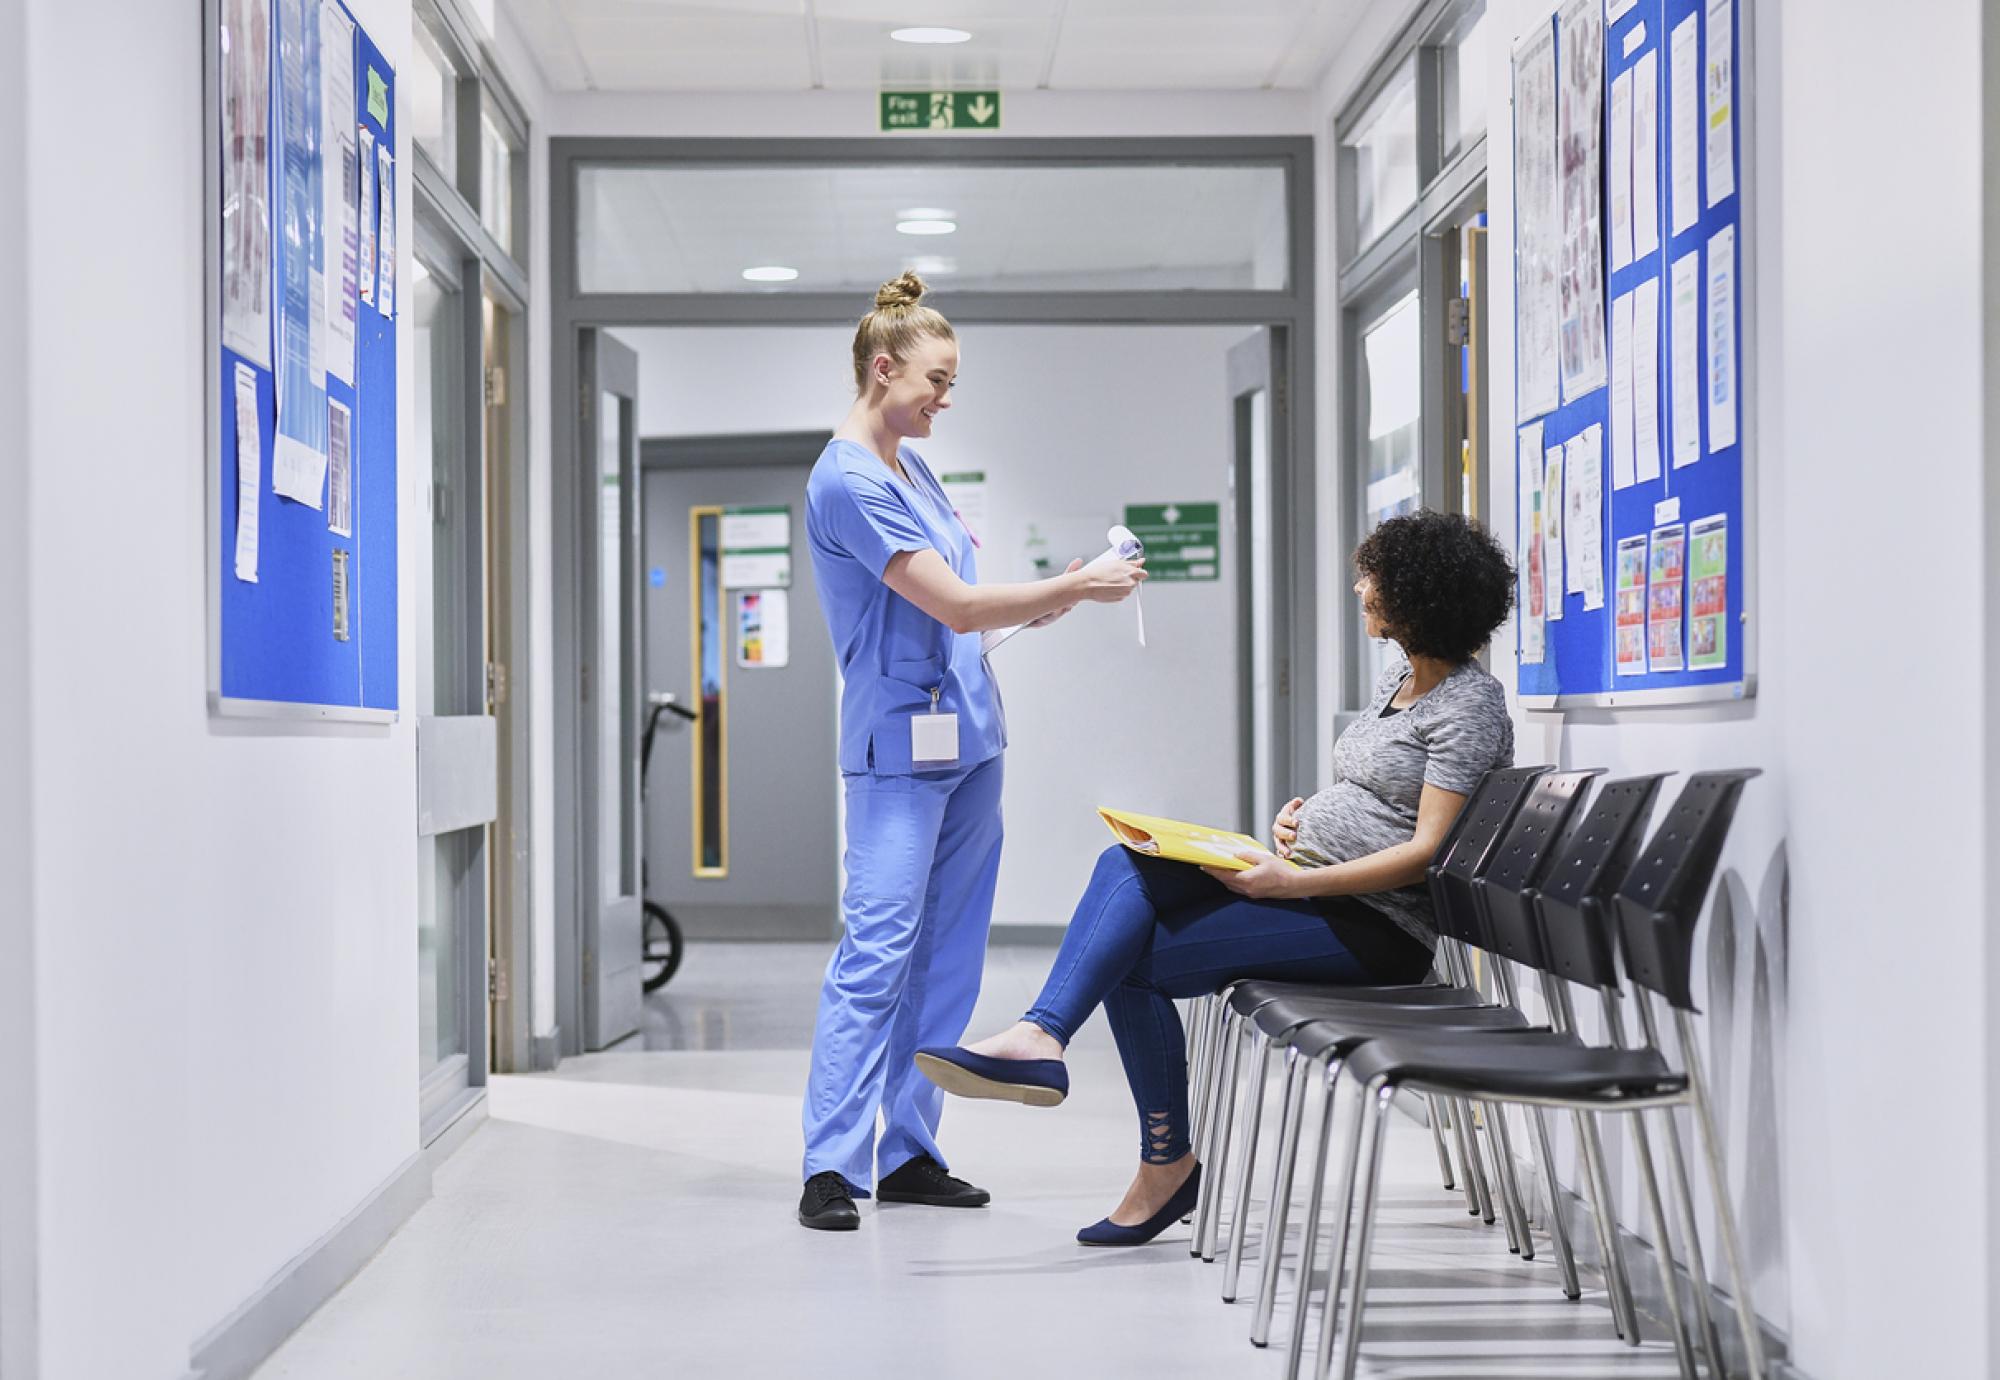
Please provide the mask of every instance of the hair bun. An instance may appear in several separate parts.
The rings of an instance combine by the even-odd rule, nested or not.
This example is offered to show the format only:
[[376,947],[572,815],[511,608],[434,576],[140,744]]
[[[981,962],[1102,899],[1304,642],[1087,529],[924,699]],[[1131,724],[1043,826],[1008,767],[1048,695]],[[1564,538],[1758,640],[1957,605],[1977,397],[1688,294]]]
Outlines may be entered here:
[[917,305],[927,291],[927,285],[914,272],[906,271],[898,277],[883,284],[876,295],[875,304],[877,310],[904,309]]

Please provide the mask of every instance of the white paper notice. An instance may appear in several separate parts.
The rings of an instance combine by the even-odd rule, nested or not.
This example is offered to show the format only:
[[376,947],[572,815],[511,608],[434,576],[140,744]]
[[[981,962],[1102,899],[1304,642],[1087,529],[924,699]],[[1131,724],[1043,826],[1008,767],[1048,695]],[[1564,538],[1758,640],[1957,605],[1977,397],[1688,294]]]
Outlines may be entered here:
[[1611,141],[1609,157],[1610,237],[1611,264],[1614,271],[1626,267],[1634,257],[1632,178],[1632,78],[1629,70],[1613,78],[1610,101]]
[[1662,473],[1659,397],[1659,278],[1649,278],[1634,290],[1632,363],[1634,428],[1633,441],[1635,479],[1642,484],[1658,481]]
[[1698,15],[1692,12],[1672,30],[1670,60],[1670,164],[1672,231],[1676,236],[1695,224],[1699,214],[1699,177],[1701,96],[1698,45]]
[[376,148],[373,132],[364,125],[357,129],[358,147],[357,171],[359,183],[358,240],[358,293],[360,301],[373,305],[376,297],[376,238],[377,234],[375,186]]
[[328,325],[326,364],[329,374],[351,385],[354,381],[356,324],[357,176],[355,165],[356,126],[354,119],[354,28],[333,0],[322,0],[320,8],[323,187],[322,286],[328,297],[324,309]]
[[1583,594],[1585,611],[1601,609],[1605,603],[1604,582],[1602,503],[1603,450],[1601,426],[1594,424],[1566,444],[1567,512],[1564,529],[1570,588]]
[[1716,206],[1735,191],[1733,113],[1733,0],[1707,0],[1707,59],[1705,67],[1705,128],[1707,183],[1706,197],[1708,206]]
[[255,374],[249,366],[238,362],[234,373],[237,440],[237,507],[234,562],[235,578],[248,582],[258,582],[259,546],[259,486],[261,463],[261,440]]
[[1577,0],[1560,11],[1558,145],[1562,209],[1562,248],[1560,282],[1560,363],[1564,399],[1572,401],[1604,385],[1607,379],[1602,216],[1602,128],[1604,60],[1602,12],[1596,0]]
[[352,486],[351,413],[340,401],[329,398],[329,490],[327,514],[329,531],[344,537],[352,537]]
[[1552,29],[1545,23],[1514,54],[1515,88],[1514,158],[1516,181],[1516,350],[1517,416],[1524,418],[1542,415],[1554,409],[1558,401],[1560,307],[1558,277],[1562,247],[1561,206],[1556,159],[1556,64]]
[[1551,622],[1563,618],[1565,594],[1568,588],[1565,576],[1565,515],[1567,503],[1564,468],[1564,447],[1556,446],[1546,449],[1543,508],[1545,557],[1543,566],[1546,616]]
[[1633,26],[1627,32],[1621,46],[1622,57],[1628,58],[1646,43],[1647,26],[1642,22]]
[[376,304],[382,316],[393,318],[396,267],[395,177],[393,156],[387,146],[377,146],[377,201],[379,210],[378,241],[378,273]]
[[737,666],[744,668],[783,668],[789,664],[789,595],[785,588],[740,591],[737,596]]
[[1637,0],[1607,0],[1607,20],[1613,23],[1620,19],[1636,5]]
[[1614,491],[1629,488],[1636,482],[1634,463],[1634,294],[1628,293],[1614,299],[1612,311],[1612,349],[1610,399],[1611,421],[1611,465]]
[[1519,588],[1517,600],[1520,634],[1520,660],[1525,664],[1540,664],[1544,661],[1546,632],[1544,624],[1545,590],[1542,580],[1541,518],[1542,484],[1544,479],[1543,424],[1537,421],[1522,430],[1518,436],[1517,471],[1517,534],[1516,565]]
[[1701,457],[1700,419],[1702,384],[1700,338],[1701,275],[1699,250],[1692,250],[1673,263],[1672,274],[1669,338],[1672,380],[1670,435],[1674,468],[1695,464]]
[[1726,226],[1709,239],[1708,253],[1707,299],[1709,356],[1707,381],[1709,448],[1711,454],[1734,445],[1737,440],[1736,336],[1735,329],[1736,299],[1734,264],[1734,226]]
[[1634,256],[1641,258],[1656,251],[1659,245],[1660,202],[1659,195],[1657,54],[1649,50],[1633,66],[1632,166],[1631,170]]

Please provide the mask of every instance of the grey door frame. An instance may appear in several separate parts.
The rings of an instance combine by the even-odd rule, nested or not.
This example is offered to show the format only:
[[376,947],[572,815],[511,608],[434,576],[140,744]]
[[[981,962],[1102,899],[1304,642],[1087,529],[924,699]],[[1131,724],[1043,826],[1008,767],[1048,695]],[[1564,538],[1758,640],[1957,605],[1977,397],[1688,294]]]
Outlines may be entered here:
[[[569,839],[569,855],[557,857],[556,884],[564,886],[566,863],[572,901],[568,923],[556,923],[557,1021],[562,1056],[586,1051],[599,1022],[594,976],[586,959],[586,932],[603,910],[586,858],[597,837],[580,823],[599,798],[598,781],[584,742],[584,724],[595,712],[584,689],[595,656],[583,636],[598,626],[596,525],[600,522],[597,393],[610,391],[632,400],[633,483],[628,488],[636,491],[639,474],[637,364],[628,347],[611,341],[627,358],[612,367],[615,377],[607,377],[595,351],[607,341],[595,331],[582,331],[577,342],[584,348],[569,359],[575,371],[574,405],[569,411],[572,453],[577,470],[569,475],[570,504],[555,504],[554,545],[572,564],[555,582],[555,643],[559,676],[568,667],[567,685],[559,678],[557,696],[555,794],[558,839]],[[643,701],[643,661],[637,654],[636,599],[626,607],[620,661],[630,708]],[[626,578],[636,586],[641,553],[630,539],[636,496],[625,494]],[[620,727],[620,744],[629,747],[637,729],[629,713]],[[591,474],[590,503],[583,503],[577,482],[585,465]],[[632,824],[643,847],[643,822],[636,817]],[[636,749],[629,753],[636,794]],[[578,578],[588,562],[589,578]],[[640,891],[635,865],[634,892]]]
[[[1281,291],[952,292],[941,288],[935,305],[957,324],[1200,325],[1217,323],[1269,328],[1272,349],[1273,503],[1281,520],[1273,524],[1273,603],[1298,628],[1317,636],[1314,413],[1316,259],[1314,141],[1309,137],[990,139],[965,135],[918,139],[675,139],[650,137],[555,137],[549,141],[553,424],[552,529],[555,630],[555,888],[558,908],[568,905],[572,925],[557,917],[557,1016],[562,1054],[581,1052],[581,1031],[575,1019],[583,981],[573,952],[565,954],[561,937],[572,930],[580,896],[574,775],[559,764],[575,758],[580,668],[573,622],[560,615],[573,607],[580,568],[575,548],[583,457],[575,421],[584,402],[580,355],[586,332],[605,327],[852,325],[866,304],[858,293],[583,293],[576,256],[580,175],[585,166],[747,167],[1262,165],[1280,168],[1285,180],[1290,241],[1287,285]],[[1316,780],[1318,726],[1315,659],[1308,639],[1283,638],[1274,683],[1274,778]]]
[[[1226,361],[1227,392],[1230,404],[1232,435],[1231,491],[1235,539],[1238,717],[1239,764],[1239,829],[1261,836],[1260,812],[1271,806],[1256,799],[1255,725],[1252,709],[1271,714],[1272,705],[1254,706],[1256,678],[1254,660],[1254,563],[1250,537],[1255,528],[1252,475],[1251,398],[1259,391],[1271,396],[1276,372],[1276,344],[1270,331],[1261,331],[1230,349]],[[1275,693],[1283,660],[1275,632],[1284,625],[1285,593],[1274,580],[1270,613],[1273,638],[1268,680]],[[1290,760],[1290,725],[1274,713],[1270,726],[1273,762]],[[1285,464],[1278,454],[1287,441],[1276,425],[1275,398],[1266,413],[1272,432],[1268,463],[1273,477],[1282,472]],[[1279,545],[1281,524],[1272,513],[1273,545]]]

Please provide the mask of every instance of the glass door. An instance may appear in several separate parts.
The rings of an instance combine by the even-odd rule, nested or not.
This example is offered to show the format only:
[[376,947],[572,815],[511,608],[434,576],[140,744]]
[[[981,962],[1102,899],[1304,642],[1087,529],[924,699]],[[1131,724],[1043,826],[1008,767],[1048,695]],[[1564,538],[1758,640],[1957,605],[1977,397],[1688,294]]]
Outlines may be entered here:
[[[466,264],[437,228],[420,219],[412,268],[411,311],[415,352],[414,423],[427,442],[431,598],[418,604],[417,704],[420,759],[450,736],[439,725],[487,714],[486,663],[487,627],[485,482],[478,395],[479,296],[467,290]],[[487,825],[432,828],[426,821],[419,838],[418,956],[420,1109],[426,1139],[449,1123],[471,1089],[483,1084],[487,1065],[485,987],[488,895]]]

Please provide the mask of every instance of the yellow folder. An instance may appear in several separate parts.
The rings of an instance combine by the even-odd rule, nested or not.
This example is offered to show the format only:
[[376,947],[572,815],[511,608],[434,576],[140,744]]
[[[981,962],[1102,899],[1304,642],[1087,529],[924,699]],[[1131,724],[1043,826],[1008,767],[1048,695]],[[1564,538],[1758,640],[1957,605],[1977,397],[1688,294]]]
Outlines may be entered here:
[[1248,870],[1251,865],[1235,855],[1246,848],[1269,853],[1269,846],[1248,836],[1180,821],[1103,808],[1098,811],[1119,842],[1135,851],[1146,855],[1236,871]]

